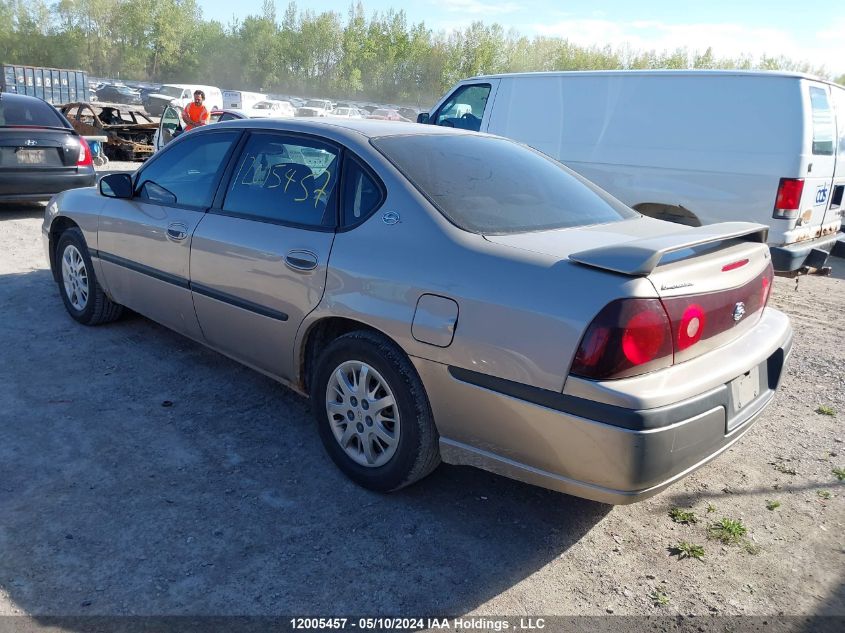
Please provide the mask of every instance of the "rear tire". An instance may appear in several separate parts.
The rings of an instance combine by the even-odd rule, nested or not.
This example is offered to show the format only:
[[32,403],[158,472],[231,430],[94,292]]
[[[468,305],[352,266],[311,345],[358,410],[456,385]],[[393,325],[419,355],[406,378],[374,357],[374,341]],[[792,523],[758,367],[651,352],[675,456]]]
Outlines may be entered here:
[[91,326],[115,321],[122,315],[123,307],[109,299],[97,281],[84,237],[80,229],[75,227],[68,229],[61,234],[58,242],[55,261],[57,266],[59,292],[70,316],[80,323]]
[[382,335],[367,331],[356,331],[341,336],[329,344],[319,357],[311,384],[312,407],[320,437],[327,452],[338,467],[351,479],[363,487],[380,492],[393,491],[414,483],[431,473],[440,462],[437,433],[429,403],[419,376],[407,357],[397,345]]

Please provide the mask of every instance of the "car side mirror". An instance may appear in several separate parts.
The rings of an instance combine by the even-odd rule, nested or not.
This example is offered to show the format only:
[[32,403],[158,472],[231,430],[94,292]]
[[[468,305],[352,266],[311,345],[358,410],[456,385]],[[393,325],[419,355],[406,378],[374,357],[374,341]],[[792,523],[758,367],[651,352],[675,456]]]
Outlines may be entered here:
[[430,116],[428,112],[424,112],[417,115],[417,122],[420,123],[425,124],[429,123]]
[[101,195],[112,198],[129,199],[133,197],[133,187],[131,175],[124,173],[118,173],[116,174],[110,174],[103,177],[99,180],[99,190]]

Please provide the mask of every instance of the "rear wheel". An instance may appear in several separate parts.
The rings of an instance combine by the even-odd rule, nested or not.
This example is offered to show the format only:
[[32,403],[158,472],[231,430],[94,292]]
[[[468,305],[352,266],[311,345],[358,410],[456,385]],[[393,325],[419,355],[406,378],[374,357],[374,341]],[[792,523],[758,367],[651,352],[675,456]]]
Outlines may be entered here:
[[86,325],[98,325],[116,320],[122,314],[122,306],[110,300],[98,283],[82,232],[77,228],[70,228],[62,233],[57,244],[56,260],[59,270],[59,290],[68,313],[77,321]]
[[332,342],[319,357],[311,385],[312,405],[320,436],[325,448],[334,462],[344,473],[361,486],[378,491],[392,491],[414,483],[434,470],[439,463],[438,438],[429,403],[418,375],[401,349],[388,339],[374,332],[358,331],[342,336]]

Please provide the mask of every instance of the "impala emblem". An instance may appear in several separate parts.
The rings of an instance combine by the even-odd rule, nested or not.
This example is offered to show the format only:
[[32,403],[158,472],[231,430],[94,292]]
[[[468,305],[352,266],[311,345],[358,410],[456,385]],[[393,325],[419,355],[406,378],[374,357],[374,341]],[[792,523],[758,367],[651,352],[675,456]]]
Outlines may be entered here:
[[25,145],[28,146],[34,146],[38,144],[38,142],[37,140],[29,139],[25,141]]
[[735,305],[732,316],[734,321],[737,322],[741,320],[745,314],[746,310],[744,302],[739,302]]
[[383,214],[382,218],[384,223],[388,225],[394,225],[400,222],[400,215],[396,212],[390,211]]

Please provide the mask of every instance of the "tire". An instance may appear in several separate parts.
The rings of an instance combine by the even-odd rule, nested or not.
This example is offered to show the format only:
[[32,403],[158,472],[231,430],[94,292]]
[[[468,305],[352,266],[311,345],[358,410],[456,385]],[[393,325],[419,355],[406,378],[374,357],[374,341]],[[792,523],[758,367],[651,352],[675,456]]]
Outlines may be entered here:
[[[311,382],[312,407],[321,441],[332,460],[350,479],[365,488],[381,492],[394,491],[418,481],[432,472],[440,462],[437,433],[429,403],[419,376],[402,350],[386,337],[370,331],[354,331],[332,341],[320,355]],[[367,397],[361,399],[360,370],[367,365]],[[379,402],[387,402],[384,396],[392,393],[394,404],[377,409]],[[346,394],[340,388],[340,376],[345,377]]]
[[80,323],[91,326],[115,321],[122,315],[123,307],[109,299],[97,281],[89,253],[81,230],[75,227],[66,230],[61,235],[58,242],[55,263],[56,261],[59,292],[70,316]]

